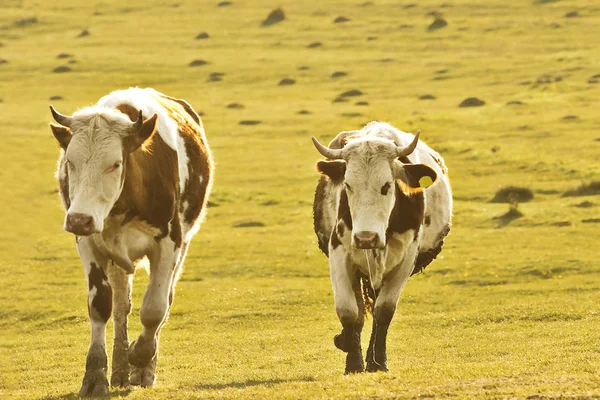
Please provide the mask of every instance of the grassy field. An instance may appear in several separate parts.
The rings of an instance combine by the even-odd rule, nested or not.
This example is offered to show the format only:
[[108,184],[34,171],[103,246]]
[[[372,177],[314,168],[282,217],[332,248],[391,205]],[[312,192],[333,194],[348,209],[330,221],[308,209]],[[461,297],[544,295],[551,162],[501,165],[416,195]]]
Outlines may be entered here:
[[[600,179],[600,5],[585,0],[387,1],[235,1],[224,7],[213,1],[171,0],[146,2],[3,0],[0,11],[0,399],[73,399],[81,384],[89,338],[85,281],[72,236],[61,229],[63,216],[53,177],[59,149],[48,127],[50,103],[66,115],[117,88],[149,86],[173,96],[187,99],[203,116],[208,138],[216,163],[216,179],[207,220],[192,244],[169,323],[163,331],[157,385],[154,389],[111,392],[129,399],[255,398],[600,398],[600,264],[598,260],[600,209],[599,195],[563,197],[563,193]],[[371,120],[385,120],[406,131],[422,130],[422,139],[439,151],[448,163],[455,199],[454,227],[440,258],[407,284],[388,337],[389,373],[343,376],[344,355],[333,346],[333,336],[341,330],[334,309],[326,258],[319,252],[312,228],[312,197],[318,176],[313,164],[320,158],[310,141],[311,134],[327,143],[338,131],[356,128]],[[490,202],[497,190],[511,184],[531,189],[534,200],[519,204],[520,218],[503,217],[509,205]],[[139,303],[148,278],[140,271],[134,284],[134,311],[130,319],[131,339],[140,331]],[[280,5],[287,20],[271,26],[260,27],[269,12]],[[482,107],[463,108],[458,105],[469,96],[485,101]],[[435,14],[445,17],[448,26],[429,32]],[[342,92],[358,88],[363,94],[334,102]],[[264,226],[241,228],[234,226],[251,220]],[[285,78],[295,80],[294,85],[278,85]],[[208,39],[194,39],[201,31],[210,34]],[[206,60],[206,65],[188,66],[194,60]],[[333,23],[341,15],[350,21]],[[68,72],[52,72],[62,65]],[[251,126],[239,121],[261,121]],[[333,72],[348,73],[332,79]]]

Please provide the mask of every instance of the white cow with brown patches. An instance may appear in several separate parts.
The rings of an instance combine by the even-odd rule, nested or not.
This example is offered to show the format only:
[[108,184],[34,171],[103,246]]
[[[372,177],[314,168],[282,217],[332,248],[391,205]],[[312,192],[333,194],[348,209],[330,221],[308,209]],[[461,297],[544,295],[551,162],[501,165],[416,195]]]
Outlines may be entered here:
[[[92,334],[80,396],[108,394],[106,338],[106,323],[113,314],[115,336],[113,350],[111,384],[115,386],[154,385],[159,335],[173,301],[174,290],[190,242],[202,221],[212,183],[213,167],[209,149],[200,119],[187,102],[164,95],[152,89],[132,89],[113,92],[99,100],[96,105],[79,110],[70,117],[62,115],[51,107],[53,117],[59,125],[51,124],[51,128],[62,149],[57,174],[62,202],[66,210],[64,229],[76,235],[77,249],[83,263],[88,286],[88,306]],[[129,344],[126,321],[131,310],[131,288],[136,262],[145,257],[149,260],[150,281],[143,298],[140,314],[143,329],[138,339]]]
[[400,131],[387,123],[371,122],[361,130],[342,132],[326,148],[313,137],[316,149],[329,160],[317,162],[317,168],[322,174],[315,194],[314,209],[314,225],[320,248],[328,257],[336,311],[343,328],[342,333],[334,339],[336,347],[346,352],[346,373],[361,372],[365,370],[360,341],[366,310],[373,301],[373,328],[367,354],[367,371],[387,371],[386,341],[388,328],[394,314],[401,291],[411,275],[421,271],[439,254],[451,224],[452,198],[447,169],[441,156],[413,135]]

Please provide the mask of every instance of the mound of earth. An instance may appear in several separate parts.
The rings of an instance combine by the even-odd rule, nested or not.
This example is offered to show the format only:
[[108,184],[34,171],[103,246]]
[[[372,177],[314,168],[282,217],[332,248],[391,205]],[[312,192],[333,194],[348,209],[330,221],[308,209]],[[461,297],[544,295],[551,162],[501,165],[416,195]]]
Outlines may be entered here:
[[241,221],[237,222],[232,225],[234,228],[253,227],[263,227],[266,225],[265,224],[259,221],[249,220],[244,220],[246,221]]
[[435,31],[445,27],[448,25],[447,21],[443,18],[438,16],[435,19],[428,27],[427,30],[431,32],[431,31]]
[[193,67],[200,66],[208,64],[208,62],[204,60],[200,59],[195,59],[189,63],[189,66]]
[[588,184],[582,184],[577,188],[566,192],[561,196],[565,197],[580,196],[600,195],[600,181],[593,181]]
[[339,96],[342,97],[351,97],[360,96],[364,94],[363,92],[357,89],[354,89],[347,91],[340,94]]
[[284,78],[277,84],[280,86],[293,85],[297,82],[293,79],[289,78]]
[[283,9],[279,8],[273,10],[261,24],[264,27],[273,25],[281,22],[285,20],[286,18]]
[[475,97],[471,97],[464,99],[459,105],[459,107],[477,107],[485,105],[484,101]]
[[66,66],[59,66],[55,68],[54,68],[52,72],[57,73],[63,73],[72,71],[72,69],[70,67]]

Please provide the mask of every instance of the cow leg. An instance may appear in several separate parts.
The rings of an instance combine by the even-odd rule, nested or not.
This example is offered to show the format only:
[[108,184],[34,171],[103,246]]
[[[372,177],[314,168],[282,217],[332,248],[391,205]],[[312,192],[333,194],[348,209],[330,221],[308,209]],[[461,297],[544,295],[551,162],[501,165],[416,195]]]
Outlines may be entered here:
[[155,381],[155,370],[160,328],[166,320],[171,301],[170,296],[173,290],[173,279],[180,261],[181,247],[176,247],[173,241],[167,237],[161,240],[158,253],[150,257],[150,281],[144,295],[140,312],[140,317],[143,327],[139,338],[130,344],[128,357],[129,361],[136,369],[132,373],[130,381],[131,385],[152,386]]
[[383,371],[387,373],[388,369],[387,365],[386,342],[388,329],[396,309],[401,292],[412,272],[416,255],[416,246],[411,246],[404,259],[405,260],[385,277],[381,287],[375,291],[375,300],[373,316],[373,326],[369,346],[367,353],[367,372]]
[[112,362],[111,386],[120,387],[129,387],[129,363],[127,353],[129,345],[128,332],[128,317],[132,308],[131,295],[133,274],[126,274],[124,270],[113,263],[108,267],[108,280],[113,289],[113,309],[114,341],[113,345]]
[[112,290],[104,271],[108,261],[98,256],[88,238],[80,238],[77,246],[80,257],[83,263],[88,287],[88,311],[91,327],[91,338],[90,345],[86,359],[86,370],[79,393],[80,397],[107,395],[109,390],[107,376],[106,325],[112,311]]
[[[351,270],[351,264],[347,254],[342,245],[335,248],[330,245],[330,272],[334,296],[334,301],[336,312],[343,328],[341,334],[335,336],[334,341],[335,346],[341,350],[347,353],[346,362],[345,374],[364,372],[364,365],[361,348],[360,337],[364,321],[364,306],[360,292],[360,282],[357,276]],[[359,310],[359,303],[362,308]]]

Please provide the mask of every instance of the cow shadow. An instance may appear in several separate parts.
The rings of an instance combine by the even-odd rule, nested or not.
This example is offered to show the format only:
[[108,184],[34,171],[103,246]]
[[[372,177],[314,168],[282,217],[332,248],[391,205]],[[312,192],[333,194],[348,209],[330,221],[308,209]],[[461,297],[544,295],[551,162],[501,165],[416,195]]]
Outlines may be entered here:
[[[43,396],[38,399],[40,400],[77,400],[81,399],[76,392],[72,393],[69,393],[58,395]],[[135,389],[122,389],[118,390],[110,390],[109,395],[98,397],[104,399],[109,399],[128,396]]]
[[194,386],[194,389],[201,390],[220,390],[230,388],[234,388],[241,389],[250,387],[259,386],[271,387],[280,384],[284,383],[301,382],[311,382],[315,381],[315,378],[309,376],[305,377],[286,379],[272,379],[256,380],[252,379],[244,381],[235,381],[226,383],[216,384],[199,384]]

